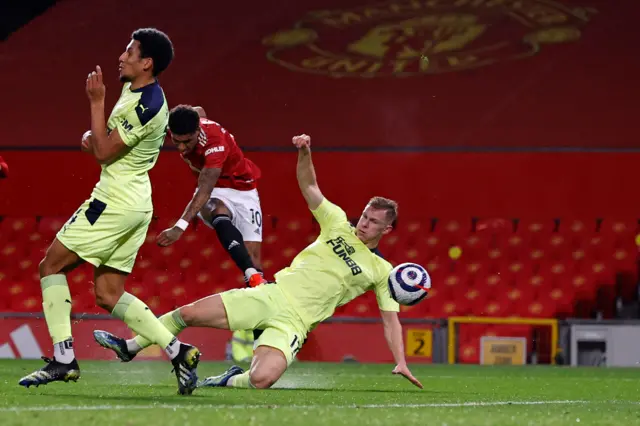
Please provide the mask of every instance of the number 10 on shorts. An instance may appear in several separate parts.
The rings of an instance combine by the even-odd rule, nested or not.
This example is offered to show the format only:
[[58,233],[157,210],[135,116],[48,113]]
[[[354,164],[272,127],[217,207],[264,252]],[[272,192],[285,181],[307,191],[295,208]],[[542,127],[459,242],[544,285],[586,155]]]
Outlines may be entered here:
[[262,217],[260,212],[253,209],[250,209],[252,221],[251,223],[260,227],[262,226]]

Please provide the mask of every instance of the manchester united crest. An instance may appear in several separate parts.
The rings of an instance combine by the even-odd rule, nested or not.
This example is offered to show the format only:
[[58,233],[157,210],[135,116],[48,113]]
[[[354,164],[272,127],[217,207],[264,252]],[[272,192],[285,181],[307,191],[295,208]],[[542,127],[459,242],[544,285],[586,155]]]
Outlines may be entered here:
[[263,44],[269,48],[267,55],[270,60],[291,70],[340,77],[406,76],[457,71],[485,66],[502,61],[529,57],[538,53],[544,44],[572,42],[579,40],[583,28],[595,10],[583,8],[570,8],[557,2],[541,0],[399,0],[344,10],[319,10],[310,12],[290,29],[282,30],[263,39]]

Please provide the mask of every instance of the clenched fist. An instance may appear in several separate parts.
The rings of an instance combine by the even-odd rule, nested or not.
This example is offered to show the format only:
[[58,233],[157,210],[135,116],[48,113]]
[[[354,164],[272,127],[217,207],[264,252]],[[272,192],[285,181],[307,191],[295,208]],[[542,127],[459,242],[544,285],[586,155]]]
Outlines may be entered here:
[[304,135],[294,136],[292,140],[293,144],[297,149],[307,151],[310,149],[310,136],[303,134]]

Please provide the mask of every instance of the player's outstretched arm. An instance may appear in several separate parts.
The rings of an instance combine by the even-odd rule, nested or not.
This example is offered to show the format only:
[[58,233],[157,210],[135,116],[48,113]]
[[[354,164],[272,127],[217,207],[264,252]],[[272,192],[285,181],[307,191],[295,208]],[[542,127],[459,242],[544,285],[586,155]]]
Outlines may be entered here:
[[385,338],[396,362],[396,366],[392,372],[394,374],[399,374],[403,376],[416,386],[423,390],[423,386],[418,379],[414,377],[408,368],[404,354],[404,349],[402,333],[402,327],[399,320],[397,312],[387,311],[381,311],[381,315],[383,323]]
[[91,139],[89,152],[91,152],[99,163],[109,163],[119,156],[127,147],[119,134],[118,130],[114,129],[108,136],[106,131],[105,108],[105,99],[106,89],[103,81],[101,69],[98,65],[95,71],[89,74],[86,83],[86,91],[90,101],[91,111]]
[[197,190],[192,199],[187,206],[180,220],[171,228],[165,230],[158,236],[157,243],[161,246],[167,246],[178,240],[188,225],[211,197],[211,193],[221,173],[222,168],[203,168],[199,175]]
[[297,178],[300,189],[311,210],[316,210],[323,200],[324,197],[319,188],[316,177],[315,171],[311,157],[310,142],[310,137],[304,134],[293,138],[293,143],[298,150],[297,173]]

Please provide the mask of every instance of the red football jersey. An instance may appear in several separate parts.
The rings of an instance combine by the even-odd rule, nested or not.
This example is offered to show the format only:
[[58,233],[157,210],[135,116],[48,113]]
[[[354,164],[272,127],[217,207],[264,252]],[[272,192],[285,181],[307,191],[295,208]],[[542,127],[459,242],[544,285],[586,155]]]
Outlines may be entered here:
[[261,172],[257,165],[246,157],[236,143],[233,135],[216,122],[201,117],[200,122],[201,129],[198,142],[193,150],[189,153],[181,156],[197,177],[203,168],[222,168],[221,175],[217,182],[215,187],[228,188],[239,190],[251,190],[257,187],[257,180],[261,177]]

